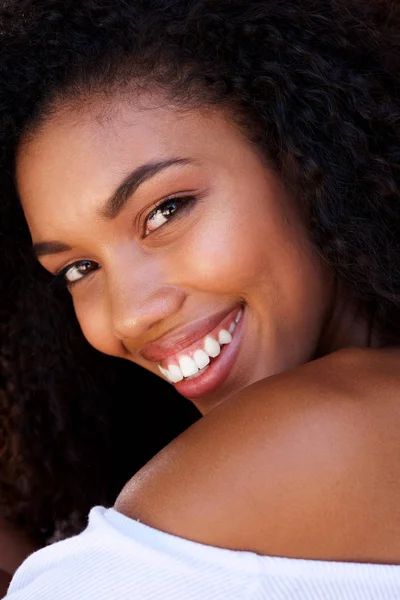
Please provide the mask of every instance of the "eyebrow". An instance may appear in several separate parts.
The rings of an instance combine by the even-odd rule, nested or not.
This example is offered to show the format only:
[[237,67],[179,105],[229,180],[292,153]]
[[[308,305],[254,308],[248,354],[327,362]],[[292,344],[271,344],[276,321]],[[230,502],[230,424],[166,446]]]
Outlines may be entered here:
[[100,211],[100,215],[107,220],[113,220],[119,215],[129,199],[137,190],[141,185],[162,171],[179,164],[192,164],[193,160],[186,158],[174,158],[164,161],[145,164],[137,168],[126,177],[116,190],[106,202],[104,207]]
[[[164,161],[148,163],[140,166],[130,173],[122,182],[107,200],[99,212],[102,217],[108,220],[113,220],[118,216],[130,198],[138,189],[141,185],[159,173],[173,166],[181,164],[193,164],[194,160],[187,158],[174,158]],[[71,250],[70,246],[64,243],[57,241],[45,241],[33,244],[33,250],[37,258],[47,255],[52,255]]]
[[61,253],[66,251],[71,250],[71,247],[61,242],[55,241],[43,241],[45,242],[40,242],[33,244],[33,250],[36,256],[36,258],[40,258],[41,256]]

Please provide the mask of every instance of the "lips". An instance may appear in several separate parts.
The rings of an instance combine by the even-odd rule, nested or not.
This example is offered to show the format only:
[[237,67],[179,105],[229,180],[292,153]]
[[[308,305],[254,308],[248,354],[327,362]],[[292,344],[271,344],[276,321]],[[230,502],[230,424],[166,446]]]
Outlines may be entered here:
[[175,384],[181,381],[185,378],[196,377],[207,368],[211,361],[217,357],[221,352],[222,347],[231,343],[233,338],[234,333],[243,313],[242,308],[238,308],[223,319],[218,326],[204,337],[199,339],[189,347],[184,348],[182,351],[169,356],[158,365],[160,371],[168,381]]
[[237,324],[230,343],[222,347],[220,353],[217,357],[210,359],[210,364],[203,370],[193,377],[184,378],[183,380],[175,384],[175,388],[180,394],[189,399],[194,401],[214,392],[221,387],[231,374],[237,359],[241,346],[243,335],[245,316],[245,311],[241,316]]
[[229,327],[231,313],[235,315],[239,312],[241,307],[238,304],[236,307],[217,313],[199,321],[190,324],[182,328],[173,331],[170,335],[166,335],[158,340],[147,344],[141,349],[140,353],[145,360],[152,362],[160,363],[169,357],[189,348],[194,344],[205,337],[216,328],[220,325],[224,323],[227,318],[229,322],[227,328]]
[[228,313],[221,313],[190,325],[190,327],[175,331],[171,336],[165,337],[144,347],[140,353],[147,359],[156,362],[160,371],[167,381],[175,385],[177,391],[188,398],[196,398],[208,393],[220,385],[229,374],[236,356],[239,344],[239,333],[242,328],[242,320],[243,310],[241,305],[237,305],[234,309],[230,309]]

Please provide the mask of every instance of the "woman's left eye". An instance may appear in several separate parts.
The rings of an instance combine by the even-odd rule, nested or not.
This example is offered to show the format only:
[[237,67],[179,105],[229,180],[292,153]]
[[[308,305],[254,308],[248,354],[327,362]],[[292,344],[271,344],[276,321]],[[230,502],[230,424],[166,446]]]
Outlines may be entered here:
[[160,227],[170,220],[196,200],[196,198],[192,196],[185,197],[175,197],[164,201],[151,211],[146,220],[145,225],[145,230],[144,235],[146,236]]
[[58,273],[54,277],[55,281],[63,281],[66,286],[70,289],[78,282],[86,277],[91,273],[99,269],[101,265],[90,260],[82,260],[68,266],[63,269]]

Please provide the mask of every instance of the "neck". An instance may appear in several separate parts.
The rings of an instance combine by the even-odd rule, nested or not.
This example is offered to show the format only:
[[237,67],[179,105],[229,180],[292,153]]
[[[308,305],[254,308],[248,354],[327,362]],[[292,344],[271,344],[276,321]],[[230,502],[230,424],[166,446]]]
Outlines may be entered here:
[[365,307],[358,301],[351,297],[349,293],[338,284],[333,298],[332,307],[327,319],[320,338],[317,350],[317,356],[321,356],[348,347],[379,347],[381,344],[379,337],[373,326],[373,317]]

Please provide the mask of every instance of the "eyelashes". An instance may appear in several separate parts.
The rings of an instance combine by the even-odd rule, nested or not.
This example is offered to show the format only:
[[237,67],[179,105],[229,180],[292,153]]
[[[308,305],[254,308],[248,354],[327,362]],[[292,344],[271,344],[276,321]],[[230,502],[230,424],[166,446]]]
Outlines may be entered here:
[[187,196],[183,197],[173,197],[163,201],[155,208],[150,213],[146,218],[144,230],[144,236],[147,237],[151,232],[156,230],[174,217],[174,215],[178,214],[185,208],[186,208],[197,199],[193,196]]
[[[180,197],[172,197],[162,201],[149,213],[145,220],[142,234],[143,238],[147,238],[151,233],[166,225],[170,221],[176,218],[189,208],[196,202],[198,198],[194,196],[184,196]],[[54,275],[53,281],[57,284],[62,282],[69,290],[80,281],[101,268],[100,264],[91,260],[85,259],[70,264]]]
[[54,283],[62,283],[70,289],[79,281],[85,277],[89,274],[99,269],[100,265],[94,261],[88,260],[82,260],[71,264],[64,268],[54,275]]

